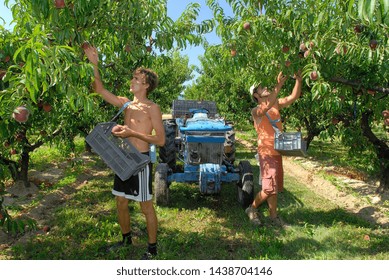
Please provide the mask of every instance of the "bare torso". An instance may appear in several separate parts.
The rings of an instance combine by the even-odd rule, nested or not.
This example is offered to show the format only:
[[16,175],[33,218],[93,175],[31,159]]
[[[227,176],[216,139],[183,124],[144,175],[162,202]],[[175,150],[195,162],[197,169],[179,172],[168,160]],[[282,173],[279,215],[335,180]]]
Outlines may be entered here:
[[[153,128],[152,123],[150,115],[150,110],[152,110],[153,102],[150,101],[145,103],[132,103],[125,111],[124,120],[124,124],[135,131],[146,134],[151,135]],[[130,142],[134,145],[137,150],[141,152],[149,152],[149,143],[145,142],[138,138],[134,137],[129,137]]]

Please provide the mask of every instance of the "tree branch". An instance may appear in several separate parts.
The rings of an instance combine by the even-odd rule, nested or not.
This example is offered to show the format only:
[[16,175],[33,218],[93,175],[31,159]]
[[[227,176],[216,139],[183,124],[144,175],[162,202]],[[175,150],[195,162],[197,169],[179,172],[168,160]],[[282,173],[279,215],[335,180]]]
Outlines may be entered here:
[[[353,87],[360,88],[362,85],[362,83],[357,81],[352,81],[339,77],[333,77],[328,80],[331,82],[340,83],[346,85],[352,86]],[[389,88],[379,87],[373,87],[369,88],[364,88],[367,90],[371,90],[382,93],[389,94]]]
[[[35,143],[29,146],[28,149],[29,152],[33,151],[41,146],[45,143],[46,143],[45,141],[41,140],[40,140]],[[51,136],[48,138],[52,139],[61,133],[62,129],[63,128],[58,128],[57,130],[53,132]]]

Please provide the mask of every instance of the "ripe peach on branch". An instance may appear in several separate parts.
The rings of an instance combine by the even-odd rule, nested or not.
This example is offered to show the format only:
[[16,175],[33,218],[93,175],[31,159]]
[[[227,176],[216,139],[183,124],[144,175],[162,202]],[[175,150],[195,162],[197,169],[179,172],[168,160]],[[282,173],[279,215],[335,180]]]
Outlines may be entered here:
[[55,6],[57,9],[61,9],[66,7],[65,0],[55,0],[54,2]]
[[318,76],[318,75],[317,71],[312,71],[310,74],[310,79],[314,81],[317,80]]
[[52,106],[48,103],[44,103],[43,106],[43,110],[46,112],[50,112],[52,110]]
[[16,108],[13,113],[12,116],[17,122],[22,123],[26,122],[28,120],[30,112],[29,111],[25,106],[20,106]]
[[371,41],[370,39],[369,45],[371,50],[376,50],[378,44],[377,40],[373,39]]
[[249,30],[251,26],[249,22],[245,22],[243,25],[243,27],[245,30]]
[[303,52],[304,52],[308,49],[307,48],[304,42],[302,42],[299,47],[299,49]]

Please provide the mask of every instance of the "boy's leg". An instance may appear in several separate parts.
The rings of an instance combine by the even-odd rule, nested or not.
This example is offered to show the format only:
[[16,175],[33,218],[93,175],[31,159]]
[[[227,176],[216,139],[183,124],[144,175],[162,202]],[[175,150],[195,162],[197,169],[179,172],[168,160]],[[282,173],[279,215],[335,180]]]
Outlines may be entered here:
[[130,232],[131,230],[130,222],[130,218],[128,206],[129,200],[123,197],[117,196],[116,197],[118,221],[118,222],[120,226],[122,234],[126,234]]
[[273,195],[268,196],[267,200],[269,208],[269,215],[271,219],[273,219],[277,217],[277,194],[273,194]]
[[148,248],[146,252],[142,257],[142,259],[152,259],[154,255],[155,257],[157,254],[157,235],[158,223],[157,218],[153,204],[152,200],[148,200],[150,201],[140,202],[140,204],[142,213],[145,215],[146,220],[146,224],[148,236]]
[[129,200],[125,198],[120,196],[116,196],[116,204],[117,210],[118,222],[120,226],[122,235],[122,240],[114,244],[108,246],[107,251],[109,252],[113,252],[120,248],[133,244],[132,243],[131,229],[130,222],[130,218],[128,206]]
[[268,199],[268,196],[263,190],[259,192],[258,193],[255,198],[252,204],[253,207],[256,208],[257,208],[264,202]]
[[156,243],[157,239],[157,235],[158,223],[157,218],[152,200],[148,201],[142,202],[140,202],[141,210],[144,215],[145,215],[148,237],[148,242],[151,243]]

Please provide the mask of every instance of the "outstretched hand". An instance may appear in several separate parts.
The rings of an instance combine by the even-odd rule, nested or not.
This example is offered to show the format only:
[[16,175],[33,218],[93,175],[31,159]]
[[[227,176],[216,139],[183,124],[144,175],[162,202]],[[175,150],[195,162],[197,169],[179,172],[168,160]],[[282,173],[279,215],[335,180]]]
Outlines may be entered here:
[[284,75],[282,71],[278,74],[277,81],[279,83],[284,83],[287,79],[288,77]]
[[87,46],[83,48],[86,55],[88,59],[92,64],[97,65],[98,63],[98,53],[96,48],[90,45],[87,45]]
[[300,81],[302,80],[301,71],[301,69],[299,69],[297,73],[294,74],[293,78]]

